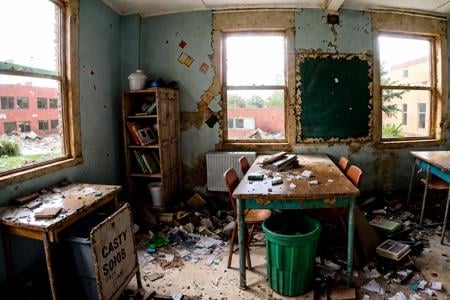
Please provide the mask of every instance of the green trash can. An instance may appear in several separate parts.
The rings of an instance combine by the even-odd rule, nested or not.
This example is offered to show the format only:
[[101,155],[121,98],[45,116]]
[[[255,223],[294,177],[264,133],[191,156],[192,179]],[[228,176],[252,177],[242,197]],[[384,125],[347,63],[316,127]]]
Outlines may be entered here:
[[265,221],[262,226],[266,240],[266,246],[267,274],[270,287],[276,292],[285,296],[296,296],[304,294],[310,289],[313,275],[317,245],[321,229],[321,223],[314,218],[306,216],[297,217],[281,215],[274,215]]

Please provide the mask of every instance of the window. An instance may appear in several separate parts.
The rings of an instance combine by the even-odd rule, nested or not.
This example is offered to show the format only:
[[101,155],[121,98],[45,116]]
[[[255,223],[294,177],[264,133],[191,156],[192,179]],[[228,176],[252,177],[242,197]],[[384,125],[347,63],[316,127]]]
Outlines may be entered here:
[[37,108],[40,109],[47,109],[48,105],[47,107],[47,99],[45,98],[37,98]]
[[427,108],[427,104],[425,103],[419,103],[418,106],[418,128],[421,129],[425,129],[426,125],[426,120],[427,114],[426,116]]
[[58,99],[52,98],[50,98],[49,101],[49,107],[52,109],[58,108]]
[[31,131],[31,126],[29,121],[21,121],[23,122],[19,122],[19,126],[20,132],[26,133]]
[[[79,79],[78,30],[79,26],[78,15],[79,1],[53,0],[30,1],[26,0],[16,0],[12,1],[0,1],[0,39],[2,43],[0,50],[0,91],[2,108],[12,109],[15,104],[9,97],[17,99],[17,107],[24,111],[20,112],[21,121],[16,121],[17,114],[4,113],[3,128],[6,132],[16,128],[18,132],[30,134],[16,136],[2,136],[2,140],[9,141],[18,145],[19,150],[15,156],[5,157],[0,156],[0,188],[4,186],[47,174],[63,168],[72,166],[81,162],[81,151],[79,125]],[[34,123],[36,118],[45,112],[37,113],[35,109],[48,109],[49,105],[59,110],[45,113],[45,117],[57,122],[50,123],[61,130],[56,133],[39,134],[40,139],[26,138],[33,136],[32,130],[49,130],[49,120]]]
[[403,75],[402,73],[403,78],[407,78],[408,76],[408,70],[406,69],[404,70],[403,71]]
[[402,107],[402,125],[407,125],[407,104],[403,104]]
[[48,130],[48,121],[46,120],[39,120],[38,123],[38,129],[41,130]]
[[26,97],[18,97],[17,100],[17,104],[18,108],[23,109],[29,109],[29,99]]
[[[433,39],[428,37],[387,33],[378,35],[380,70],[380,82],[382,106],[382,139],[387,140],[399,140],[428,139],[432,137],[430,122],[430,118],[426,118],[426,110],[420,110],[427,106],[433,106],[433,93],[435,80],[432,75],[434,62],[433,53]],[[407,127],[407,104],[414,106],[419,105],[419,113],[417,116],[417,121],[412,123],[419,124],[419,128],[428,130],[415,131],[416,128]],[[418,103],[424,101],[425,99],[425,103]]]
[[14,109],[14,97],[5,96],[1,96],[3,97],[0,97],[1,101],[1,109],[5,110],[10,109]]
[[224,64],[223,89],[224,99],[226,103],[227,124],[226,141],[236,141],[248,140],[264,142],[286,141],[285,118],[285,92],[287,87],[285,78],[286,42],[284,33],[272,32],[247,32],[243,33],[226,33],[224,37],[223,66]]
[[17,123],[15,122],[4,122],[3,125],[4,133],[7,134],[8,134],[14,131],[17,131]]
[[[374,141],[384,148],[424,147],[444,145],[447,132],[446,123],[448,112],[448,72],[447,63],[448,59],[447,46],[447,20],[441,19],[433,19],[421,16],[411,16],[393,12],[389,13],[374,12],[371,16],[374,48],[373,97],[373,135]],[[418,130],[419,120],[418,103],[426,103],[425,127]],[[407,104],[408,113],[407,124],[403,125],[402,104]],[[408,71],[405,78],[404,70]]]
[[59,124],[59,120],[52,120],[50,121],[51,125],[51,129],[57,129]]

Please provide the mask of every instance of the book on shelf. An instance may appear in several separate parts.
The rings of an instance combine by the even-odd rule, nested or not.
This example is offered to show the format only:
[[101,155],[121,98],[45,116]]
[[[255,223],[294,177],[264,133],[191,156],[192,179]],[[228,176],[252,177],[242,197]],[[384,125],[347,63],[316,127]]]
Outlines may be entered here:
[[141,142],[141,145],[148,145],[156,142],[156,137],[151,128],[152,127],[146,127],[137,130],[137,134]]
[[158,162],[156,161],[151,153],[142,153],[142,157],[146,165],[150,172],[150,174],[154,174],[159,172],[160,168],[160,166]]
[[136,145],[140,145],[141,143],[139,137],[137,135],[136,124],[132,122],[127,122],[126,125],[131,137],[133,141]]
[[138,165],[141,172],[145,174],[154,174],[159,172],[160,171],[160,167],[159,160],[155,159],[155,158],[157,154],[152,151],[153,152],[148,152],[136,150],[132,150]]
[[142,173],[146,174],[150,173],[149,169],[147,169],[147,167],[141,155],[138,150],[134,150],[132,151],[135,157],[137,164],[139,168]]
[[[156,101],[152,101],[151,103],[144,102],[141,106],[141,110],[143,114],[150,115],[154,113],[156,109],[156,105],[157,105]],[[137,116],[140,113],[136,113]]]

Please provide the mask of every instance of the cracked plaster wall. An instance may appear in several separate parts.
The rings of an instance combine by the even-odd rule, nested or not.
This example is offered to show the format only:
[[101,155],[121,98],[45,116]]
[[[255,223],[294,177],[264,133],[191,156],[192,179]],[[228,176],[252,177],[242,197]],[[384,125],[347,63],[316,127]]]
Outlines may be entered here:
[[[154,76],[177,81],[180,85],[182,136],[182,161],[185,173],[184,180],[187,186],[203,186],[205,182],[205,164],[204,153],[215,150],[215,144],[219,142],[221,131],[217,122],[211,129],[205,122],[213,113],[218,111],[218,95],[207,93],[208,99],[215,99],[208,105],[204,100],[206,90],[210,92],[218,89],[211,89],[214,85],[214,69],[210,67],[206,75],[197,70],[202,62],[210,64],[213,52],[212,45],[212,12],[194,12],[144,18],[142,30],[141,60],[144,66],[144,70]],[[301,50],[364,54],[372,55],[372,36],[371,13],[343,9],[340,13],[340,23],[336,25],[327,25],[326,14],[320,9],[306,9],[295,13],[295,52],[303,51]],[[408,187],[412,159],[408,152],[412,150],[434,150],[447,148],[446,146],[422,148],[378,149],[370,141],[365,143],[351,142],[347,143],[299,144],[293,146],[294,152],[327,153],[336,159],[342,155],[348,156],[351,162],[360,166],[364,171],[361,190],[370,191],[380,189],[389,190]],[[185,52],[194,58],[194,63],[190,68],[178,63],[177,58],[181,52]],[[178,45],[181,40],[187,41],[187,46],[182,50]]]

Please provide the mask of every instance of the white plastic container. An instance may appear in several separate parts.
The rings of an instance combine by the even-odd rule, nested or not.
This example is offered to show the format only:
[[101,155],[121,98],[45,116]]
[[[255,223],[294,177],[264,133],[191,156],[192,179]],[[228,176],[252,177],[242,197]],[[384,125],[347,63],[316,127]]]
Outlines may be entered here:
[[133,73],[132,73],[128,76],[130,88],[131,91],[140,90],[144,88],[147,77],[143,72],[142,70],[137,70]]
[[147,185],[151,195],[152,201],[152,205],[156,207],[161,206],[163,205],[162,200],[162,188],[161,183],[157,182],[152,182]]

